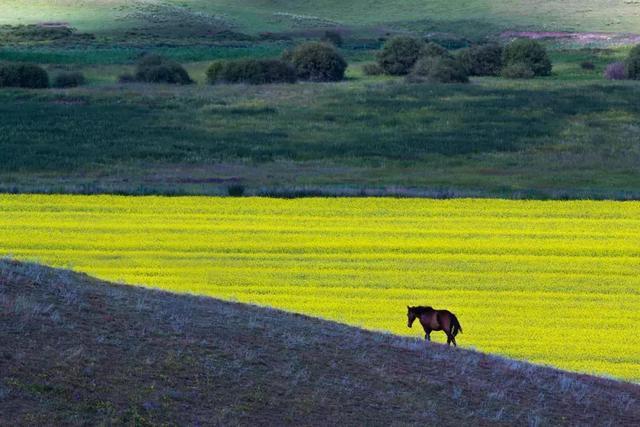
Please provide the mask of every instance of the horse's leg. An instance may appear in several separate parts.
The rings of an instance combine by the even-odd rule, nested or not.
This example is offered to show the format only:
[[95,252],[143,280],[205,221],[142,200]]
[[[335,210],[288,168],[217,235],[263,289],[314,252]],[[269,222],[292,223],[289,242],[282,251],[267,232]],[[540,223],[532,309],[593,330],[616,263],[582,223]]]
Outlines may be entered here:
[[450,331],[445,331],[447,335],[448,338],[447,343],[450,345],[452,342],[454,346],[457,347],[457,344],[455,338],[451,333]]
[[452,318],[453,314],[449,314],[448,321],[448,328],[449,334],[451,338],[452,343],[457,347],[457,345],[454,333],[454,325],[453,327],[454,322]]
[[431,331],[430,329],[425,329],[426,334],[425,335],[425,340],[429,342],[431,341],[430,337]]
[[442,329],[445,333],[447,336],[447,342],[448,346],[450,346],[452,341],[453,342],[454,342],[454,338],[452,334],[451,320],[447,313],[443,313],[441,317],[440,322]]

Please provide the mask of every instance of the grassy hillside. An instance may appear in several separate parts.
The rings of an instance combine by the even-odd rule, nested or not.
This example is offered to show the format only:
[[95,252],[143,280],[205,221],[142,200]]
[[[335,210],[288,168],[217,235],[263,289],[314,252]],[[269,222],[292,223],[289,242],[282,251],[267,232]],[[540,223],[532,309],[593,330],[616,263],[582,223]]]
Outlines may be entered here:
[[60,21],[67,22],[85,31],[100,32],[147,27],[172,21],[172,25],[191,22],[201,24],[206,21],[248,32],[301,30],[321,27],[372,28],[378,27],[432,30],[474,33],[513,28],[532,28],[552,30],[564,30],[630,32],[637,31],[640,21],[640,5],[635,2],[620,0],[607,1],[597,0],[542,1],[490,0],[451,1],[443,0],[353,0],[348,2],[335,0],[309,1],[287,0],[272,1],[246,0],[142,0],[134,1],[112,0],[40,0],[27,2],[20,0],[4,0],[0,6],[0,24],[32,23],[46,21]]
[[68,272],[0,260],[0,425],[71,425],[122,424],[131,425],[276,424],[280,425],[501,424],[634,425],[640,423],[640,386],[567,373],[439,345],[365,331],[325,321],[254,307],[110,284]]
[[[460,345],[582,372],[597,373],[640,382],[640,336],[632,332],[640,320],[640,265],[640,203],[476,200],[313,199],[281,200],[261,198],[203,198],[44,196],[0,196],[0,254],[82,271],[106,279],[265,305],[402,335],[422,336],[421,331],[405,327],[405,305],[427,304],[450,309],[457,313],[466,331]],[[442,342],[445,335],[436,333],[435,340]]]

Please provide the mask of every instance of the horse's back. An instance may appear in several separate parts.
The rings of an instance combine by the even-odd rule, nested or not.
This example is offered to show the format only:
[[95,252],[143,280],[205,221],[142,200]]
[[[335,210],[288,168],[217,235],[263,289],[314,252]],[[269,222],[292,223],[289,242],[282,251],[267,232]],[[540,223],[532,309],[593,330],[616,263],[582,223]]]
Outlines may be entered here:
[[445,309],[441,310],[437,310],[438,317],[438,321],[440,324],[441,329],[446,330],[451,330],[451,329],[455,315],[451,312],[448,310]]
[[451,330],[454,322],[455,316],[453,313],[448,310],[444,309],[440,310],[429,307],[427,308],[429,309],[420,316],[420,320],[424,327],[428,327],[430,329],[434,331],[447,330]]

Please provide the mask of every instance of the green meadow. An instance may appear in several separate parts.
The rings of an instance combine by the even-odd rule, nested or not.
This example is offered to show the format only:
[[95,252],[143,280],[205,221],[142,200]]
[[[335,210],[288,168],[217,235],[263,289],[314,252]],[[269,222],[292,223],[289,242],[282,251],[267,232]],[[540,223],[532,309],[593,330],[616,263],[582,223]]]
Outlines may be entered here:
[[37,1],[5,0],[0,7],[0,24],[32,23],[56,21],[69,22],[83,31],[107,32],[143,27],[150,22],[159,26],[169,20],[178,28],[203,21],[203,17],[215,19],[220,25],[237,27],[244,32],[283,31],[320,27],[329,25],[356,28],[386,27],[419,28],[460,33],[475,33],[517,27],[553,30],[607,31],[631,32],[637,29],[640,17],[637,3],[621,0],[610,1],[605,8],[599,0],[573,0],[558,2],[536,2],[475,0],[460,2],[437,0],[426,2],[419,0],[357,0],[346,2],[334,0],[309,1],[285,0],[270,2],[254,0],[167,0],[155,2],[115,0],[105,1],[71,0]]
[[[73,64],[72,69],[82,70],[90,81],[87,86],[74,89],[40,91],[4,90],[0,94],[0,188],[6,191],[50,191],[192,194],[223,194],[230,183],[241,183],[257,195],[262,191],[315,188],[335,193],[371,189],[400,191],[423,188],[436,193],[485,196],[626,198],[636,196],[640,187],[640,157],[638,120],[640,87],[634,82],[607,82],[600,76],[606,63],[623,55],[621,51],[554,51],[555,72],[551,77],[527,81],[511,81],[498,78],[474,78],[469,85],[406,84],[402,78],[364,76],[357,61],[350,66],[347,80],[341,83],[252,86],[233,85],[205,86],[204,74],[208,61],[189,62],[185,65],[199,84],[185,87],[116,84],[117,76],[133,67],[122,59],[113,64]],[[597,65],[594,71],[579,68],[583,60],[591,60]],[[69,69],[68,65],[48,64],[50,70]],[[215,58],[219,52],[211,48],[210,57]],[[281,49],[271,46],[273,54]]]

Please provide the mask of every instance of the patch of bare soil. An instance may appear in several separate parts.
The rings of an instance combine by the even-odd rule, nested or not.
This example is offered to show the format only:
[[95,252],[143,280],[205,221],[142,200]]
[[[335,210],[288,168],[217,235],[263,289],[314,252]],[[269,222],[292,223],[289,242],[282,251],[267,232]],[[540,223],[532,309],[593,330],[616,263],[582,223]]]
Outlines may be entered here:
[[59,27],[67,28],[71,28],[71,25],[67,22],[41,22],[37,24],[37,25],[44,28],[61,28]]
[[613,45],[627,45],[640,43],[640,34],[616,33],[594,32],[560,32],[538,31],[507,31],[500,34],[502,39],[526,38],[538,40],[544,39],[566,41],[575,43],[581,45],[590,45],[594,44],[615,46]]
[[396,425],[400,424],[445,425],[640,425],[640,385],[565,372],[469,351],[368,331],[318,319],[259,307],[102,282],[84,275],[0,259],[0,425]]

